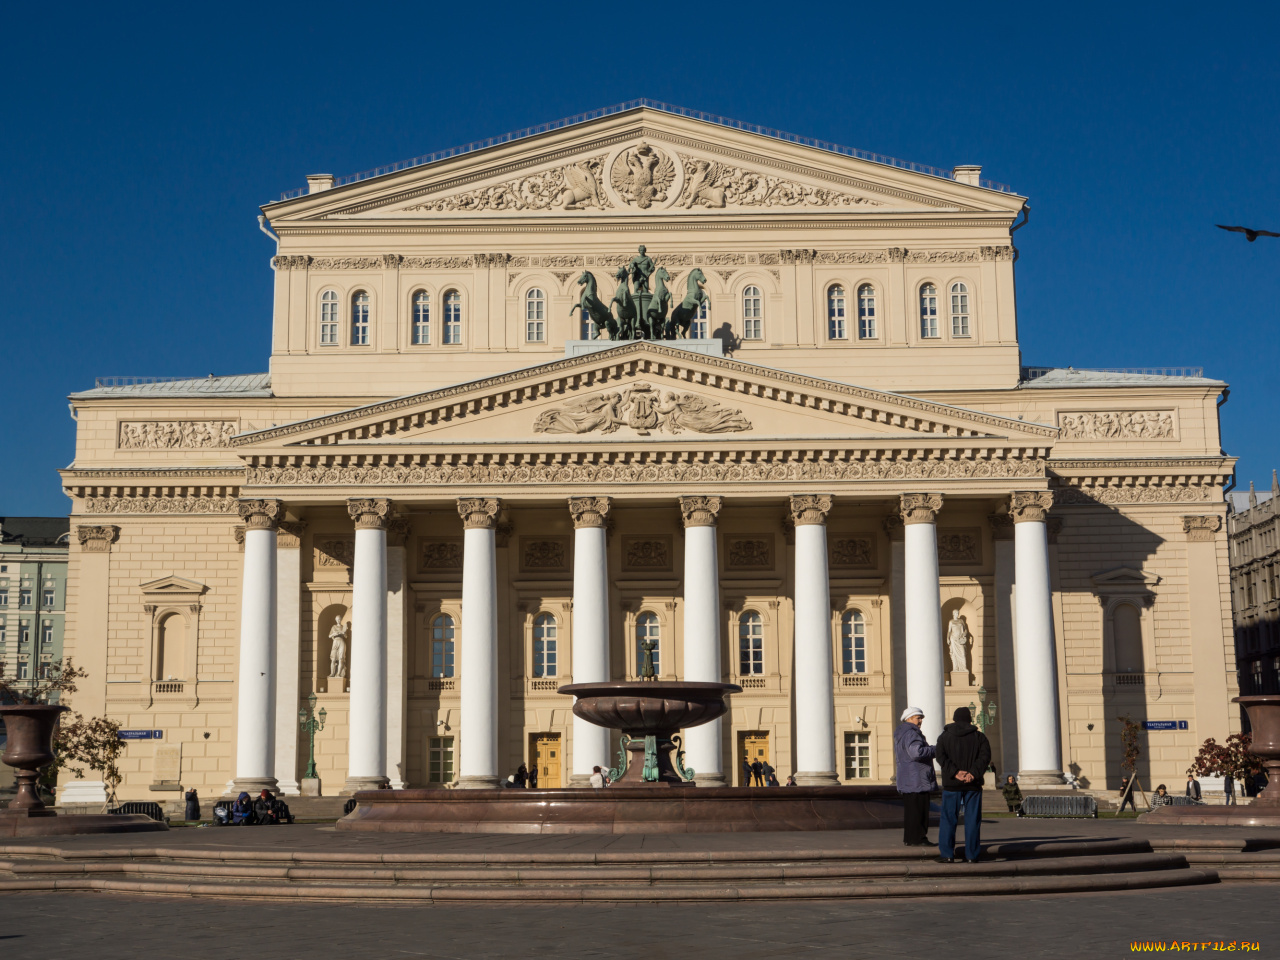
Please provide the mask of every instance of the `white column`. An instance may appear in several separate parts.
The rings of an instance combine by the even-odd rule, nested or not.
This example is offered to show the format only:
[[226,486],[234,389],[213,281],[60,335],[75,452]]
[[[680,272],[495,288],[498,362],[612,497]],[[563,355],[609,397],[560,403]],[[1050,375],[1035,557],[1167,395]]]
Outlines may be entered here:
[[348,729],[349,733],[348,777],[341,793],[348,794],[360,790],[377,789],[388,784],[386,768],[387,525],[391,515],[391,501],[384,498],[348,499],[348,511],[355,524],[351,633]]
[[385,768],[392,789],[403,789],[406,785],[404,778],[407,760],[406,749],[407,656],[406,615],[406,540],[409,530],[409,521],[403,518],[396,518],[388,525],[386,615],[386,753]]
[[1014,593],[1015,571],[1014,526],[1012,517],[1002,512],[990,517],[994,543],[994,595],[998,681],[996,695],[999,714],[1001,749],[998,764],[1002,781],[1006,773],[1017,773],[1019,766],[1017,727],[1017,704],[1014,612],[1016,608]]
[[[719,587],[716,519],[723,500],[719,497],[688,496],[679,498],[685,531],[683,604],[684,680],[719,683],[722,679]],[[685,731],[686,762],[695,770],[695,781],[701,786],[724,786],[726,782],[723,759],[722,717]]]
[[[608,581],[606,518],[610,508],[610,499],[605,497],[574,497],[568,501],[575,528],[571,650],[573,683],[610,681]],[[610,731],[574,715],[572,736],[570,786],[587,786],[594,765],[606,768],[610,765]]]
[[794,581],[795,637],[794,643],[795,693],[796,782],[804,787],[839,784],[836,765],[833,674],[834,670],[831,607],[826,529],[825,522],[832,505],[832,497],[823,495],[791,496],[790,509],[795,525],[795,570]]
[[301,541],[304,523],[284,522],[277,535],[276,570],[275,742],[275,773],[281,794],[299,796],[297,741],[300,732],[298,715],[300,668],[301,588]]
[[907,705],[921,708],[926,715],[921,730],[930,743],[934,743],[949,719],[945,715],[943,646],[936,527],[936,514],[942,505],[942,496],[937,494],[908,493],[900,496],[900,507],[904,526],[904,608]]
[[498,675],[496,525],[500,502],[495,498],[458,499],[458,509],[464,525],[463,596],[459,663],[461,708],[459,787],[466,788],[497,787],[500,780],[498,762]]
[[1018,492],[1011,495],[1009,512],[1014,518],[1016,605],[1016,664],[1018,746],[1020,767],[1019,780],[1024,785],[1045,786],[1063,783],[1056,674],[1056,660],[1046,518],[1054,498],[1050,492]]
[[276,604],[277,522],[283,511],[279,500],[240,500],[237,508],[246,525],[242,591],[238,686],[236,773],[230,792],[248,791],[253,796],[263,788],[275,790],[278,786],[274,774],[274,676],[276,629]]

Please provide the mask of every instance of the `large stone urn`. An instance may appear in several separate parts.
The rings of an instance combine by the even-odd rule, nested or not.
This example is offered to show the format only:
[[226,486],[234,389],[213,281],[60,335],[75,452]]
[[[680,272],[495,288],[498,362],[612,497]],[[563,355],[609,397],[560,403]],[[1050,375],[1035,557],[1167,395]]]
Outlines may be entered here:
[[1263,759],[1263,766],[1268,779],[1267,787],[1252,801],[1254,806],[1264,805],[1280,808],[1280,695],[1251,695],[1234,698],[1233,702],[1241,704],[1246,710],[1252,731],[1251,753]]
[[16,769],[17,797],[8,805],[11,811],[25,811],[25,816],[53,816],[54,812],[40,799],[37,784],[40,770],[55,760],[52,740],[60,715],[68,711],[66,706],[39,704],[0,705],[0,717],[4,722],[7,732],[6,748],[0,758],[3,763]]

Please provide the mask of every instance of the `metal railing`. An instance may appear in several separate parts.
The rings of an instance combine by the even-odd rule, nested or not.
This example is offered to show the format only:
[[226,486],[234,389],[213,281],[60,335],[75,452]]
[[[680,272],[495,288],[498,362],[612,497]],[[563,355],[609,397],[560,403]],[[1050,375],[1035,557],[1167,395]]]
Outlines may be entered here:
[[95,388],[133,386],[156,383],[163,383],[174,382],[199,378],[191,377],[153,376],[110,376],[95,378]]
[[164,682],[156,682],[154,685],[154,692],[158,694],[181,694],[184,690],[184,682],[178,682],[166,681]]
[[1071,372],[1132,374],[1154,376],[1200,378],[1204,377],[1204,367],[1181,367],[1114,368],[1060,367],[1021,367],[1021,379],[1025,381],[1037,379],[1055,371],[1064,370]]
[[1034,817],[1089,817],[1096,818],[1098,814],[1097,800],[1092,795],[1068,794],[1053,796],[1036,795],[1024,796],[1020,808],[1023,816]]
[[[555,130],[644,107],[679,116],[697,120],[915,172],[951,180],[955,179],[952,171],[778,130],[645,98],[639,98],[470,143],[336,178],[333,186],[340,186],[496,146]],[[1010,185],[980,178],[978,186],[1004,193],[1016,193]],[[308,186],[281,193],[281,202],[308,194]]]
[[845,687],[864,687],[869,686],[869,677],[862,675],[841,675],[841,685]]

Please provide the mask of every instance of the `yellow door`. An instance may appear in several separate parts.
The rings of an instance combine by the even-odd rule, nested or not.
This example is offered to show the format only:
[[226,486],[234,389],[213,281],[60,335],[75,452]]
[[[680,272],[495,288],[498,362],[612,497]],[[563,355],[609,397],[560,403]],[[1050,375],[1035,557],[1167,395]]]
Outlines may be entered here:
[[756,731],[740,733],[739,769],[738,774],[742,786],[750,786],[754,782],[748,777],[745,765],[758,760],[763,764],[768,763],[769,759],[769,741],[767,732]]
[[536,734],[531,737],[533,741],[531,750],[538,770],[538,788],[561,788],[561,747],[559,734]]

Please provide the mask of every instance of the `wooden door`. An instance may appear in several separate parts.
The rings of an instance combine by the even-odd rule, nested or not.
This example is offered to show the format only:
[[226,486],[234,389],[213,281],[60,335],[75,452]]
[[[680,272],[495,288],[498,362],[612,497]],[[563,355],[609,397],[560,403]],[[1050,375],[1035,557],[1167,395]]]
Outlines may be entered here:
[[530,753],[538,769],[538,788],[558,788],[562,786],[561,764],[562,758],[560,735],[554,733],[532,734]]
[[751,786],[753,781],[747,778],[744,762],[748,764],[758,760],[763,764],[769,762],[769,736],[767,732],[759,731],[746,731],[739,734],[740,746],[738,765],[738,776],[742,786]]

